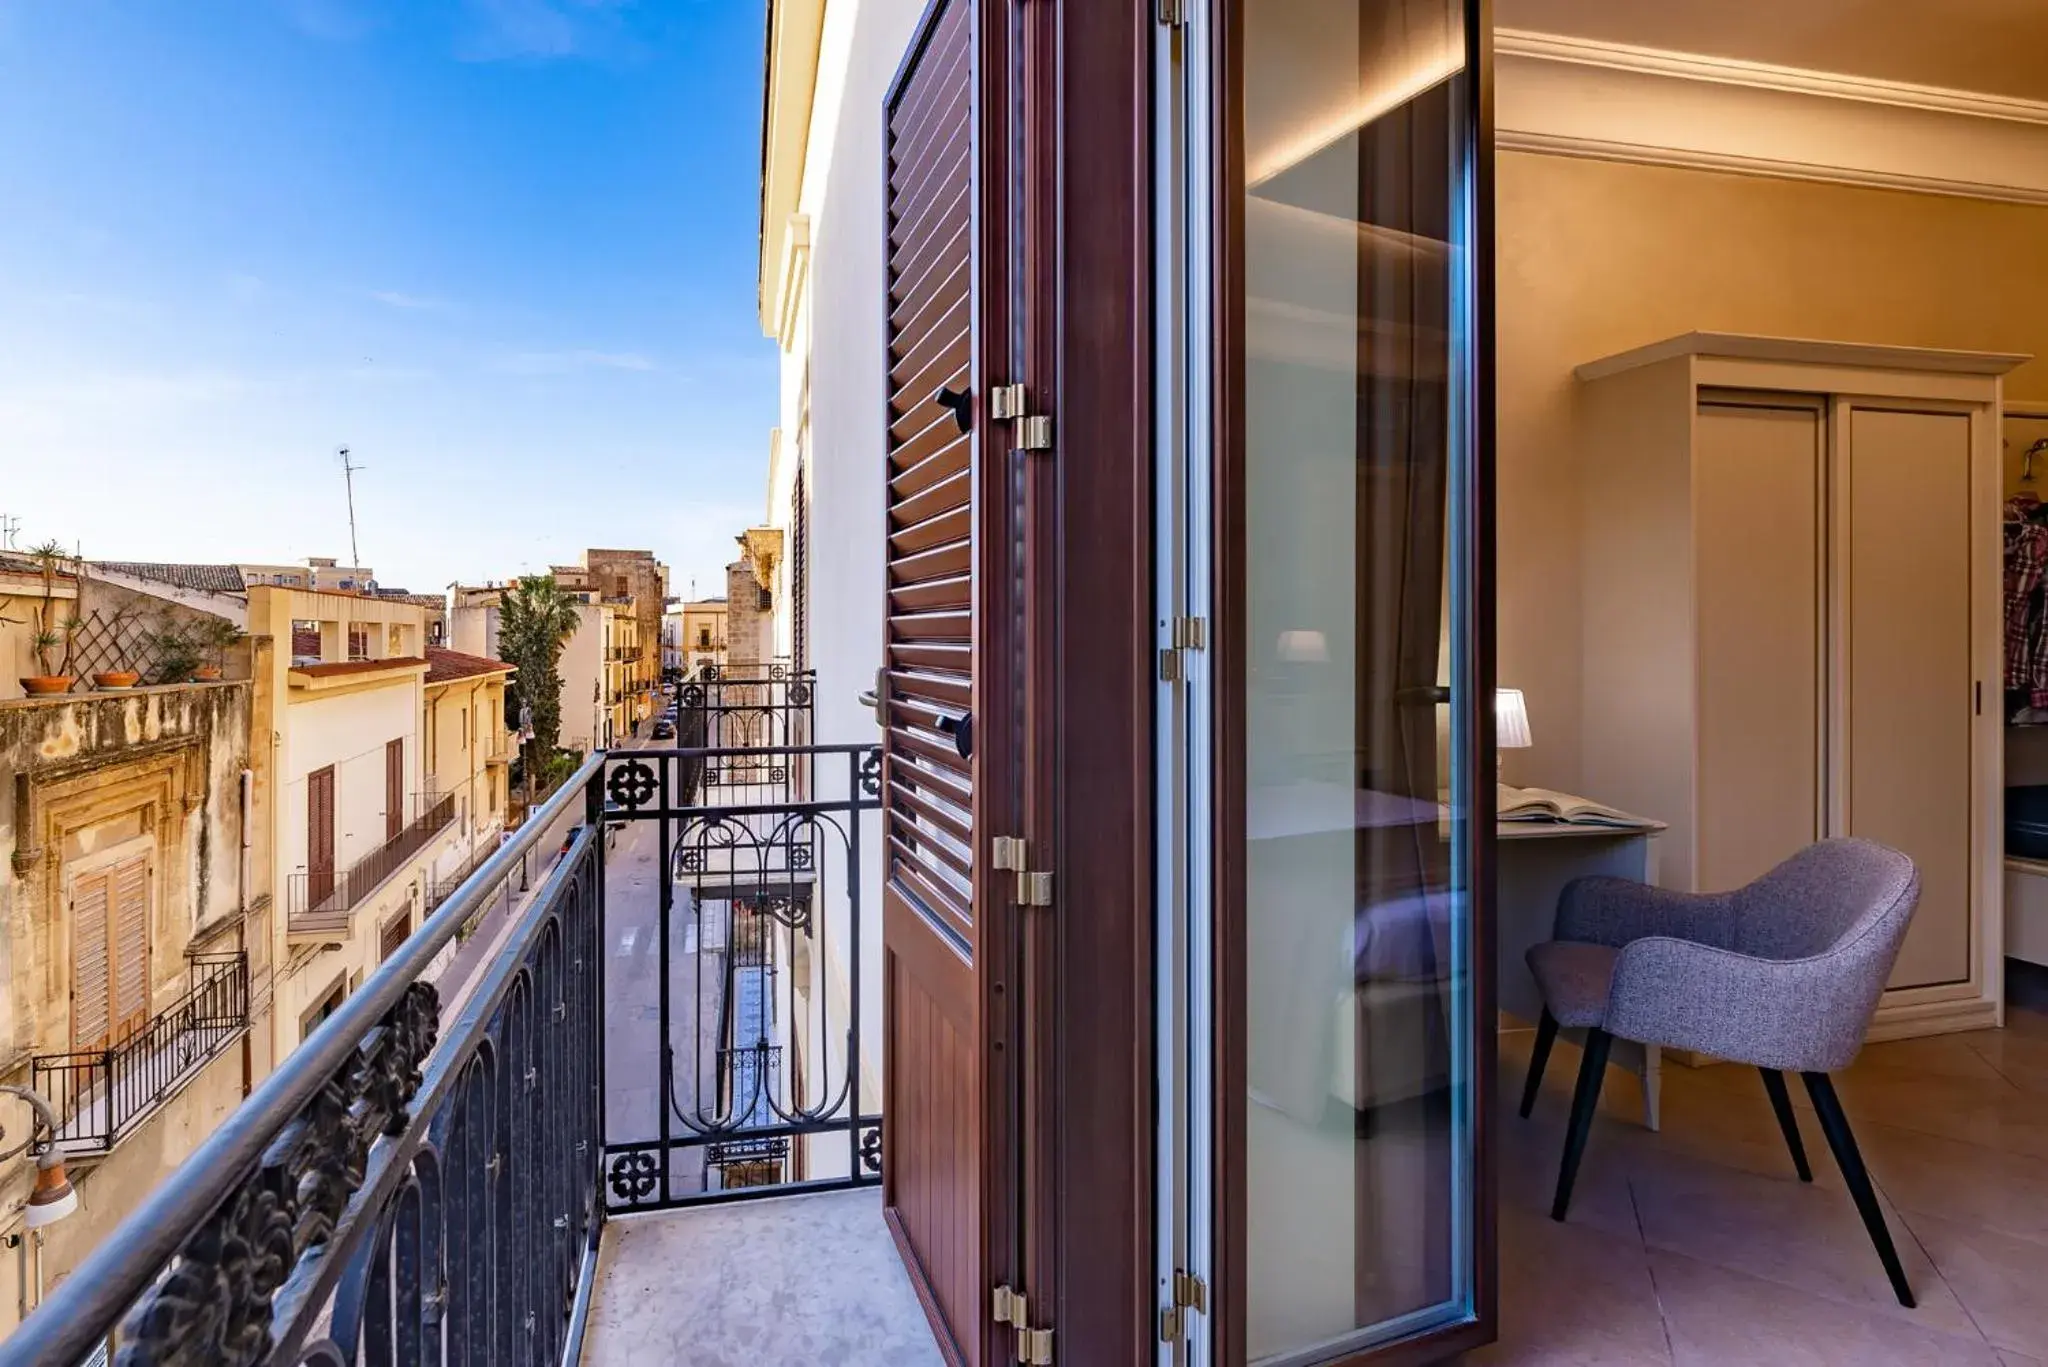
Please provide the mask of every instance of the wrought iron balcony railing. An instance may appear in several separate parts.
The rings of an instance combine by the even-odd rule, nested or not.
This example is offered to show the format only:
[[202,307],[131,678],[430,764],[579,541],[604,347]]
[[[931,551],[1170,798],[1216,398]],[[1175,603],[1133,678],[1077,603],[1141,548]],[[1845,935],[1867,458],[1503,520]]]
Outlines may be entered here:
[[[777,754],[778,767],[813,771],[830,796],[711,806],[686,799],[685,771],[737,758],[721,750],[631,750],[595,756],[437,908],[0,1346],[0,1367],[72,1367],[114,1340],[120,1367],[166,1364],[574,1364],[595,1285],[597,1240],[608,1216],[795,1191],[872,1185],[880,1181],[879,1044],[861,1030],[879,995],[863,977],[862,846],[875,843],[881,764],[875,746],[837,746]],[[550,861],[444,1024],[432,966],[524,864]],[[634,876],[640,852],[659,857],[665,877]],[[607,823],[623,823],[629,847],[608,853]],[[581,817],[565,848],[560,826]]]
[[287,928],[292,935],[346,935],[352,911],[407,865],[455,820],[455,796],[447,793],[423,804],[421,814],[394,836],[340,873],[299,872],[288,877]]
[[189,988],[178,1003],[111,1047],[97,1050],[38,1056],[31,1061],[32,1086],[51,1101],[62,1121],[54,1139],[66,1154],[90,1155],[107,1152],[159,1109],[246,1032],[248,1021],[248,975],[246,954],[240,952],[195,956],[188,967]]

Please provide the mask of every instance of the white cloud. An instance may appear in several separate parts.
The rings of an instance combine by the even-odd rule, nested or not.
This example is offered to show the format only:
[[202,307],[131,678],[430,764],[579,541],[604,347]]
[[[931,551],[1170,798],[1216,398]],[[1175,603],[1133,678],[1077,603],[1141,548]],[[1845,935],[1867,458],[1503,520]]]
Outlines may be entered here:
[[464,60],[479,61],[587,56],[614,46],[622,35],[620,12],[633,0],[464,0],[470,27],[458,44],[457,55]]
[[560,351],[516,353],[501,359],[492,368],[507,373],[529,375],[567,374],[596,369],[608,369],[637,372],[651,372],[661,369],[659,364],[643,354],[632,352],[607,352],[588,349],[572,349]]
[[431,296],[416,295],[396,290],[371,290],[368,295],[372,300],[401,310],[440,310],[448,307],[447,301]]

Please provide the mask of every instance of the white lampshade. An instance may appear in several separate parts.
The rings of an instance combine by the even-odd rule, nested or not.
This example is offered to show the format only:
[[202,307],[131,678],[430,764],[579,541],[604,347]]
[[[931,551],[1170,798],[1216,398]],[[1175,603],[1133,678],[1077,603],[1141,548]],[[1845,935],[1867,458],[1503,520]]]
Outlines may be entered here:
[[1533,744],[1528,714],[1523,693],[1520,689],[1501,688],[1496,691],[1496,721],[1497,745],[1498,749],[1527,748]]

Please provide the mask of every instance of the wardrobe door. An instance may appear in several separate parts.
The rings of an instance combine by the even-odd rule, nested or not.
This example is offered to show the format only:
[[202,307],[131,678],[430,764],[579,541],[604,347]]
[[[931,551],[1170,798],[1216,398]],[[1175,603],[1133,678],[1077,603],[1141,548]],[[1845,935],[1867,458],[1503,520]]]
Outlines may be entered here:
[[1971,420],[1965,413],[1911,412],[1843,403],[1836,408],[1843,439],[1839,564],[1845,707],[1841,718],[1844,786],[1840,830],[1899,848],[1916,862],[1922,883],[1921,902],[1890,982],[1896,988],[1963,982],[1971,976],[1972,667],[1970,626]]
[[1696,528],[1695,591],[1699,656],[1697,734],[1698,776],[1695,887],[1719,891],[1747,883],[1816,839],[1821,831],[1823,520],[1825,412],[1821,401],[1789,397],[1736,404],[1704,398],[1698,410],[1694,488]]

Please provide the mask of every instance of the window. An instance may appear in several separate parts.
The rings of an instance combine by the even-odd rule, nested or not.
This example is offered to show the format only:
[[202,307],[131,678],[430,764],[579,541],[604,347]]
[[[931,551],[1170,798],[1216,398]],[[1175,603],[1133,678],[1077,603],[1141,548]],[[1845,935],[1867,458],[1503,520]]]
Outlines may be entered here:
[[409,906],[380,929],[380,961],[388,959],[404,944],[412,932],[411,910]]
[[469,748],[469,712],[466,707],[459,710],[459,722],[460,748],[466,752]]
[[319,663],[323,657],[322,635],[320,623],[314,620],[296,619],[292,621],[292,663],[296,665]]
[[698,645],[700,649],[709,649],[711,645],[711,630],[707,627],[701,627],[699,634]]
[[405,797],[404,741],[400,738],[388,741],[385,749],[386,765],[386,840],[395,840],[403,832],[405,825],[404,803]]
[[81,875],[72,884],[72,1048],[80,1050],[104,1048],[142,1027],[149,1014],[148,958],[153,884],[150,856],[145,851]]
[[324,1021],[335,1013],[346,998],[347,990],[344,979],[337,979],[327,994],[301,1017],[301,1042],[310,1037]]
[[762,586],[758,591],[758,607],[760,611],[767,612],[772,611],[773,603],[773,596],[771,590]]
[[351,661],[362,661],[370,658],[370,640],[369,629],[366,625],[350,624],[347,630],[348,653],[347,658]]
[[308,821],[306,909],[319,907],[333,893],[336,873],[336,841],[335,768],[331,764],[308,775],[307,813]]

